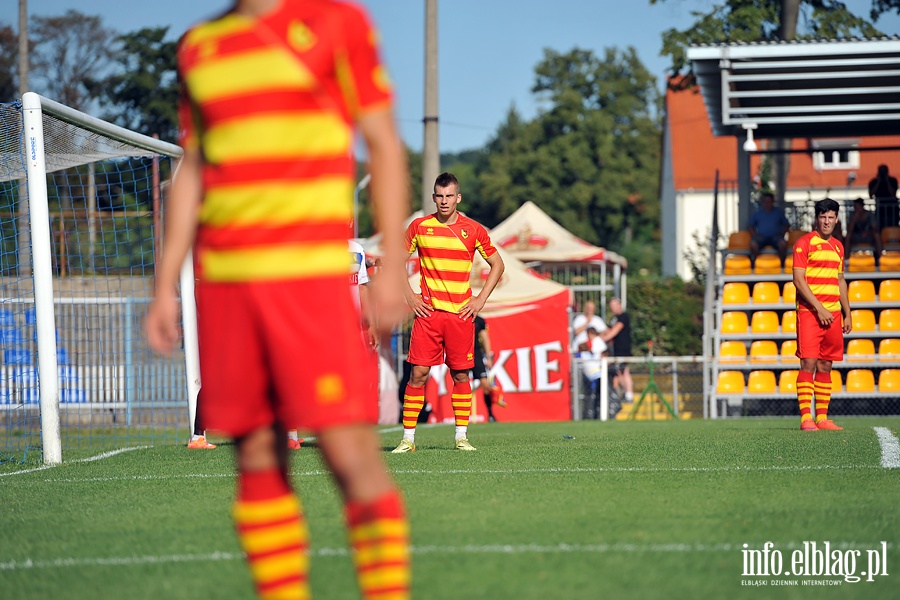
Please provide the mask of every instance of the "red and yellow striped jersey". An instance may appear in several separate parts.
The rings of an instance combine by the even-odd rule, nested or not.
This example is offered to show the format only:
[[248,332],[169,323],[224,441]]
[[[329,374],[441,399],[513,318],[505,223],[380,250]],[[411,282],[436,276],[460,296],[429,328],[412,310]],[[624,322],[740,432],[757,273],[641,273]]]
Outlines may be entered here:
[[179,42],[178,66],[183,88],[180,101],[181,145],[202,152],[204,192],[196,244],[198,275],[209,281],[251,281],[289,279],[348,274],[347,242],[352,211],[353,177],[353,123],[363,112],[390,109],[391,89],[378,55],[376,36],[364,11],[352,4],[330,0],[283,0],[278,8],[259,19],[231,13],[190,29]]
[[486,260],[497,252],[483,226],[460,213],[453,225],[441,223],[435,214],[419,217],[411,222],[406,232],[406,246],[410,254],[418,250],[423,300],[437,310],[458,313],[472,296],[470,277],[476,249]]
[[[827,310],[834,312],[841,311],[839,283],[839,276],[843,271],[844,248],[840,242],[833,237],[826,240],[820,237],[814,230],[800,238],[794,245],[793,269],[806,269],[806,280],[812,292]],[[798,293],[797,298],[797,310],[815,311]]]

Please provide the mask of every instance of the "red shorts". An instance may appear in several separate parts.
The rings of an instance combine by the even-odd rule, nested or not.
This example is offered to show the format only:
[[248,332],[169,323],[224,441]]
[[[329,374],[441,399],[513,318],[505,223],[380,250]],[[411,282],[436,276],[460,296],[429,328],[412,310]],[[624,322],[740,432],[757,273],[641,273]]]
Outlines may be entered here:
[[830,326],[822,327],[819,323],[815,313],[801,309],[798,313],[797,330],[797,342],[798,348],[796,355],[800,358],[839,361],[843,360],[843,324],[842,313],[838,311],[832,313],[834,318]]
[[411,334],[408,362],[414,365],[425,366],[435,366],[444,363],[452,370],[471,370],[474,365],[474,321],[470,319],[461,319],[458,314],[434,309],[427,317],[415,317]]
[[255,429],[277,423],[285,427],[316,431],[336,425],[378,421],[377,395],[373,393],[371,359],[360,335],[359,314],[351,298],[346,276],[320,279],[243,283],[219,283],[199,282],[196,289],[203,403],[199,403],[201,421],[205,427],[235,437],[245,435]]

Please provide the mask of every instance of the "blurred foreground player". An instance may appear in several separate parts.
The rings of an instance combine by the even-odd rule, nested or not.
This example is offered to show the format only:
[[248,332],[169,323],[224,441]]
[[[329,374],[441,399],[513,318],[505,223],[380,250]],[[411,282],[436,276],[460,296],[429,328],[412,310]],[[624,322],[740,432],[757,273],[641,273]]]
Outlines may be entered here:
[[151,346],[170,353],[177,338],[177,272],[191,245],[195,246],[201,370],[206,403],[201,404],[203,425],[235,438],[238,475],[234,521],[260,598],[308,599],[309,534],[300,502],[291,489],[287,467],[287,429],[300,428],[312,431],[343,497],[361,592],[364,599],[408,598],[410,585],[408,526],[402,499],[381,459],[377,435],[368,424],[365,383],[355,368],[366,356],[347,282],[347,255],[355,166],[352,153],[355,123],[368,149],[374,217],[384,236],[383,284],[375,292],[383,326],[390,327],[403,312],[401,289],[405,282],[402,219],[408,214],[406,157],[393,122],[389,84],[378,57],[375,35],[364,12],[353,4],[328,0],[238,0],[223,16],[189,30],[179,43],[181,143],[185,150],[166,205],[165,244],[146,325]]

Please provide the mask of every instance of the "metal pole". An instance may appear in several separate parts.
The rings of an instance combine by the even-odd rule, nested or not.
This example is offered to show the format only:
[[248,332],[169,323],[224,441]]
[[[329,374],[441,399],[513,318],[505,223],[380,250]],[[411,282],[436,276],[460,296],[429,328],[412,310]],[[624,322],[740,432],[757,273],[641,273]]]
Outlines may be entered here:
[[359,193],[368,186],[372,175],[367,173],[358,183],[354,190],[354,212],[353,225],[354,239],[359,237],[358,230],[359,232],[358,221],[359,211],[358,207],[359,201]]
[[440,171],[440,161],[438,137],[438,43],[437,20],[437,0],[426,0],[425,21],[425,70],[424,115],[423,121],[424,129],[423,152],[422,187],[422,207],[424,215],[431,213],[433,185]]

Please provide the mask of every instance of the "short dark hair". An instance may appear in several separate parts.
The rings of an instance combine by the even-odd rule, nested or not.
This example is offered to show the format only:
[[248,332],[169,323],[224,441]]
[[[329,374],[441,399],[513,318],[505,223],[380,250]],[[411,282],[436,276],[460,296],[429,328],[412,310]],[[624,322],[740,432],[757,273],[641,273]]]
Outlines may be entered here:
[[816,202],[814,206],[815,216],[817,217],[825,212],[834,211],[836,215],[839,213],[840,205],[834,200],[830,198],[825,198]]
[[775,194],[769,191],[767,191],[762,193],[760,197],[760,201],[761,201],[766,198],[770,198],[775,199]]
[[458,191],[459,189],[459,182],[455,175],[449,172],[444,172],[439,175],[436,179],[434,185],[435,188],[440,187],[448,187],[451,185],[456,185]]

